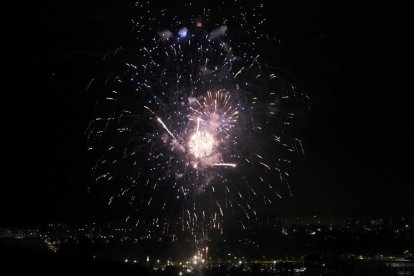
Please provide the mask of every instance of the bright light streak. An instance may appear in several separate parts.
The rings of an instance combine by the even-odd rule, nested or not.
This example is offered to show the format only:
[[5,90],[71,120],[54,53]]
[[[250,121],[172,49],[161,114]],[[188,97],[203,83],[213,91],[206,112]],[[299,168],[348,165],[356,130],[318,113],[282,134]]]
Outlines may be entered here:
[[158,122],[162,125],[164,129],[168,132],[173,139],[176,139],[174,135],[172,133],[167,127],[163,121],[158,117],[157,118]]
[[232,167],[236,167],[237,165],[238,164],[230,163],[215,163],[217,164],[213,164],[213,166],[217,166]]

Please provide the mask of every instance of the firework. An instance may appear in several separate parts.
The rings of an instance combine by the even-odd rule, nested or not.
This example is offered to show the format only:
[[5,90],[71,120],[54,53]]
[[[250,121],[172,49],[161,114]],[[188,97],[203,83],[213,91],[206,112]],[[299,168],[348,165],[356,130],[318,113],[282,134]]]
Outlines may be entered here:
[[[97,160],[93,168],[97,181],[110,188],[109,204],[119,201],[127,202],[136,213],[136,224],[159,226],[163,222],[179,222],[181,229],[201,236],[209,229],[222,229],[224,218],[229,216],[248,221],[257,216],[257,207],[271,204],[285,194],[290,194],[288,169],[292,156],[303,153],[301,142],[290,135],[290,125],[294,122],[295,112],[290,106],[295,101],[303,101],[306,97],[296,91],[292,84],[261,61],[257,41],[275,42],[260,29],[266,20],[257,15],[263,5],[259,5],[249,13],[235,2],[232,7],[224,4],[219,5],[215,14],[207,9],[199,9],[187,1],[174,11],[139,2],[137,6],[149,14],[133,21],[140,46],[136,51],[117,50],[108,54],[105,59],[123,60],[120,73],[107,77],[97,103],[95,112],[96,116],[91,122],[87,131],[90,148]],[[226,18],[230,8],[235,8],[235,15]]]

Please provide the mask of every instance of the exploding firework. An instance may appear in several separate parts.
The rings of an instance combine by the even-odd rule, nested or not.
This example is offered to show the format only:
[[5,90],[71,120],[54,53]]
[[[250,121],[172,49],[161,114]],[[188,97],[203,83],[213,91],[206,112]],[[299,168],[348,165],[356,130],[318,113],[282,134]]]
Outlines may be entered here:
[[[95,111],[96,117],[91,121],[87,131],[90,148],[97,160],[93,168],[98,183],[103,182],[110,194],[108,204],[125,201],[137,215],[126,218],[136,218],[136,225],[157,226],[177,222],[182,230],[200,236],[208,229],[222,229],[224,218],[231,216],[243,222],[256,217],[258,208],[270,205],[285,194],[290,194],[289,175],[288,171],[292,157],[303,152],[301,141],[291,136],[290,125],[295,121],[295,110],[292,103],[307,102],[305,95],[298,93],[293,85],[277,71],[260,61],[258,41],[271,44],[275,41],[261,30],[265,20],[259,17],[257,11],[264,8],[261,3],[249,13],[235,2],[231,7],[222,3],[214,13],[207,9],[198,9],[188,1],[173,10],[139,2],[136,6],[147,14],[133,21],[140,46],[136,51],[117,50],[108,54],[105,59],[121,61],[121,72],[109,76],[102,81],[104,87],[100,93]],[[96,88],[102,88],[97,79],[92,82]],[[233,16],[226,17],[232,10],[236,11]]]

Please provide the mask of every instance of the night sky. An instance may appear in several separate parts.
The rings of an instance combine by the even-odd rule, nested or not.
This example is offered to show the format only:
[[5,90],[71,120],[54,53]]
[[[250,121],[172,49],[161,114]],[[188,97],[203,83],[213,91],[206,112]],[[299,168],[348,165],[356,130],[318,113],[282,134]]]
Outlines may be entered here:
[[[292,172],[293,197],[281,200],[274,205],[274,214],[314,213],[396,215],[414,212],[412,201],[414,190],[411,166],[414,155],[413,142],[413,125],[409,122],[410,105],[397,87],[384,85],[391,77],[382,71],[392,70],[385,63],[384,53],[370,39],[373,31],[357,20],[358,15],[350,12],[351,8],[321,0],[295,1],[270,1],[267,16],[274,27],[268,31],[281,40],[283,47],[269,63],[285,69],[292,77],[297,87],[309,95],[313,104],[311,111],[307,113],[300,130],[307,158],[298,162]],[[15,4],[3,18],[5,30],[2,56],[2,119],[3,149],[1,175],[0,223],[16,223],[20,224],[53,221],[81,221],[103,217],[108,213],[98,195],[88,194],[88,188],[93,182],[84,132],[91,115],[93,103],[85,91],[87,84],[99,72],[102,58],[106,52],[120,47],[131,48],[135,40],[129,20],[138,14],[130,1],[75,1],[47,1]]]

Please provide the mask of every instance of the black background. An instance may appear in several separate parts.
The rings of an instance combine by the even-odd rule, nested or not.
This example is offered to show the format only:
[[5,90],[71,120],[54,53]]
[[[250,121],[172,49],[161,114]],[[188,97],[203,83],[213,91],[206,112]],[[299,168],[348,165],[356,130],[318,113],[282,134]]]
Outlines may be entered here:
[[[375,10],[349,4],[339,5],[330,1],[316,0],[268,1],[267,16],[272,23],[269,32],[279,38],[283,45],[283,55],[277,56],[270,62],[289,71],[298,87],[309,95],[313,104],[301,132],[307,158],[297,164],[292,177],[293,197],[283,199],[275,204],[274,214],[316,213],[394,215],[412,214],[414,210],[411,197],[414,193],[413,178],[410,172],[414,150],[412,144],[413,132],[407,91],[400,88],[392,72],[396,69],[388,64],[388,56],[396,50],[387,48],[390,38],[389,31],[373,23]],[[80,221],[93,219],[106,212],[99,200],[87,192],[92,180],[84,132],[89,119],[92,105],[84,91],[90,80],[95,76],[103,55],[108,51],[122,46],[127,47],[135,40],[130,21],[137,13],[131,1],[85,1],[76,0],[18,3],[6,10],[3,17],[2,86],[2,148],[0,217],[2,222],[23,224],[52,221]]]

